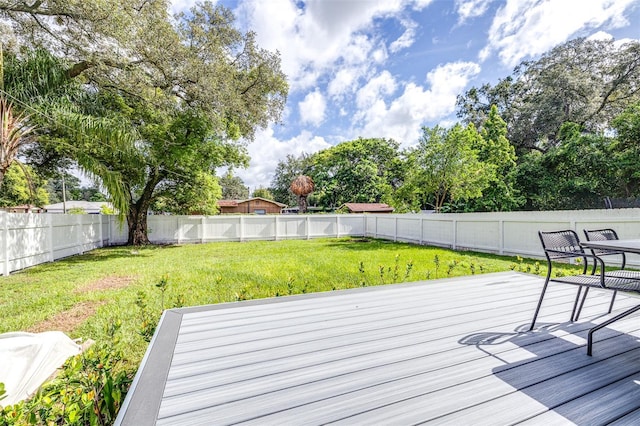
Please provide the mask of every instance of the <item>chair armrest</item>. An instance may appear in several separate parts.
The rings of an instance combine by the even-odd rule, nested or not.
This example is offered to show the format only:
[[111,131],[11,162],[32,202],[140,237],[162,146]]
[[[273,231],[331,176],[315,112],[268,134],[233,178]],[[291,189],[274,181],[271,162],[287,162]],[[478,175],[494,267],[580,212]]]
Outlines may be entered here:
[[[557,250],[549,249],[545,249],[545,253],[551,253],[559,255],[556,259],[567,258],[587,258],[592,259],[598,264],[600,268],[600,272],[599,276],[600,280],[600,286],[605,289],[608,288],[605,282],[606,275],[605,268],[605,264],[603,259],[598,256],[594,254],[590,254],[585,252],[576,252]],[[590,275],[595,275],[596,267]],[[586,270],[586,264],[585,266],[585,272]],[[551,262],[548,263],[551,265]]]

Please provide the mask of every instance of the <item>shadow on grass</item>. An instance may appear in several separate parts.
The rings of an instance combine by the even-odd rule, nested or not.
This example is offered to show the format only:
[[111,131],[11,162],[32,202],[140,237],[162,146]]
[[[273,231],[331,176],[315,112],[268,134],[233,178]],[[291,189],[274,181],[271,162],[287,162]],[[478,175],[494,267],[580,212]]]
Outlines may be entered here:
[[356,237],[352,238],[346,238],[333,240],[326,245],[327,247],[358,251],[371,251],[392,246],[401,247],[416,247],[416,245],[407,243],[390,241],[386,240],[361,237],[359,238]]
[[[385,248],[393,247],[412,248],[410,249],[418,248],[427,251],[449,252],[449,253],[464,257],[472,257],[480,259],[501,260],[508,260],[515,259],[516,256],[503,256],[495,254],[472,251],[464,250],[454,250],[449,248],[426,245],[421,245],[403,242],[396,242],[387,240],[362,237],[358,238],[354,237],[335,240],[327,244],[328,247],[357,251],[373,251]],[[534,259],[523,259],[530,261],[537,261]]]
[[69,256],[69,257],[58,259],[52,262],[37,265],[17,272],[23,272],[31,275],[35,275],[65,270],[71,267],[84,264],[88,262],[99,262],[130,258],[132,259],[139,258],[150,258],[159,250],[165,250],[177,247],[176,245],[154,245],[152,246],[139,247],[131,246],[118,246],[101,248],[90,251],[83,254]]

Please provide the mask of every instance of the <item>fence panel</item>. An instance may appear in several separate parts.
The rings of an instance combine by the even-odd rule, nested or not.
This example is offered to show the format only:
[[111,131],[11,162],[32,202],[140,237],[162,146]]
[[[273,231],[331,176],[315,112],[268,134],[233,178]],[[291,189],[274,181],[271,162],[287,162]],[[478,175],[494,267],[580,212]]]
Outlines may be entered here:
[[[280,215],[276,216],[248,215],[212,216],[148,216],[149,238],[152,243],[188,243],[226,241],[296,239],[365,235],[384,239],[510,255],[519,255],[539,258],[543,255],[537,235],[538,230],[574,229],[581,235],[583,229],[614,228],[621,238],[640,238],[640,209],[612,209],[547,212],[506,212],[500,213],[361,215]],[[101,246],[123,244],[127,242],[127,227],[118,223],[116,216],[91,215],[19,214],[0,212],[0,273],[6,275],[13,271],[91,250]],[[640,267],[640,256],[628,256],[628,264]]]
[[243,224],[241,238],[243,241],[248,240],[274,240],[276,236],[276,226],[272,216],[260,215],[255,216],[243,216]]
[[295,239],[306,238],[306,220],[300,220],[300,217],[296,215],[284,215],[280,216],[273,216],[277,222],[276,233],[276,239]]
[[7,266],[10,272],[53,260],[51,255],[50,244],[51,239],[50,226],[48,218],[42,215],[30,214],[7,214],[5,238],[7,249],[6,255]]

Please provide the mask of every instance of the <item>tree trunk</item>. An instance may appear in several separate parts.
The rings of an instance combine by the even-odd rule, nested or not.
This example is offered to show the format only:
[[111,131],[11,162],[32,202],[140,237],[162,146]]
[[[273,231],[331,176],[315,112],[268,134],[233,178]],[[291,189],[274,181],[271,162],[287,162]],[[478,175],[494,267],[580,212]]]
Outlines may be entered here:
[[299,195],[298,197],[299,213],[306,213],[307,211],[307,197],[304,195]]
[[140,246],[150,244],[147,232],[147,208],[142,208],[143,207],[137,204],[131,206],[127,215],[128,229],[128,245]]
[[155,188],[162,179],[161,173],[157,171],[150,176],[140,197],[136,203],[131,203],[127,214],[128,230],[128,245],[138,246],[151,244],[148,237],[147,216]]

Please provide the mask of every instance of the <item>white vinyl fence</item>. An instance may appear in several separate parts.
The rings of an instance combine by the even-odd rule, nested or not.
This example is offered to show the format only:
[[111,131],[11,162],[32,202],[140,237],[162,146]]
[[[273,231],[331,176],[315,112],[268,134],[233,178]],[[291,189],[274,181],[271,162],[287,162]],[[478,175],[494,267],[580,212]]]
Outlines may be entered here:
[[[594,229],[610,227],[616,230],[621,238],[640,238],[640,209],[601,210],[446,214],[286,215],[172,216],[148,216],[149,238],[154,243],[198,243],[226,241],[275,240],[351,236],[365,236],[398,241],[509,255],[541,257],[542,253],[537,234],[538,230],[575,229],[582,237],[582,229]],[[94,215],[20,214],[0,212],[0,272],[4,275],[27,267],[81,253],[98,247],[123,244],[127,241],[127,226],[121,227],[114,216]],[[629,264],[640,266],[640,257],[630,256]]]

